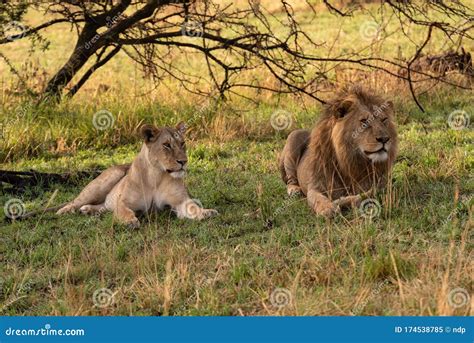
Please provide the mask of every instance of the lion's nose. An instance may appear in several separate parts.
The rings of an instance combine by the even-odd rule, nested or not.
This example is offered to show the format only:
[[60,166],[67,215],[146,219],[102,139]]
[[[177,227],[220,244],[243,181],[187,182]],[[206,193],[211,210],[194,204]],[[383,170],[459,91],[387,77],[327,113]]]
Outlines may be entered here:
[[384,144],[388,142],[391,139],[387,136],[383,136],[379,137],[376,137],[376,140],[379,142]]
[[183,166],[187,163],[187,159],[183,159],[185,160],[177,160],[176,162],[182,166]]

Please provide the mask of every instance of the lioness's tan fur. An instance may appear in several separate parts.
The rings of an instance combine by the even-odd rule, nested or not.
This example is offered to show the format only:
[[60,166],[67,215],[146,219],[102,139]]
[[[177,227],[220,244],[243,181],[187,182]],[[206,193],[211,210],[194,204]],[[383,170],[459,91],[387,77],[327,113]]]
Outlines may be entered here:
[[311,208],[318,214],[330,217],[339,211],[340,207],[349,206],[357,206],[361,199],[361,195],[376,187],[383,186],[391,169],[397,153],[398,141],[395,125],[393,121],[393,104],[357,86],[353,86],[343,90],[326,106],[324,114],[311,132],[307,130],[295,130],[289,136],[279,160],[281,173],[289,194],[300,191],[305,195]]
[[140,152],[131,164],[115,166],[109,168],[87,185],[77,198],[60,209],[57,213],[61,214],[78,210],[83,213],[88,214],[100,213],[108,210],[114,212],[114,216],[121,222],[133,227],[138,227],[140,223],[137,217],[137,212],[146,212],[153,208],[160,209],[167,205],[171,207],[180,218],[203,219],[217,214],[216,210],[202,208],[193,200],[189,196],[183,180],[187,161],[186,149],[184,139],[185,125],[181,123],[175,128],[159,128],[149,125],[144,125],[141,130],[144,141]]

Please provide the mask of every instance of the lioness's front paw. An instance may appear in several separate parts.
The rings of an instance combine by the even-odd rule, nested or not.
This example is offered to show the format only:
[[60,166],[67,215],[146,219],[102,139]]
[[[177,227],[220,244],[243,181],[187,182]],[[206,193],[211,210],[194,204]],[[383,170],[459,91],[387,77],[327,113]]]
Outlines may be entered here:
[[56,213],[58,215],[60,215],[68,213],[74,213],[75,211],[75,207],[71,204],[66,204],[66,205],[59,209]]
[[321,215],[327,218],[331,218],[335,216],[336,214],[340,212],[340,208],[336,205],[329,201],[325,202],[317,202],[314,207],[314,209],[313,209],[316,214]]
[[100,215],[106,212],[106,207],[102,205],[83,205],[79,210],[82,214],[89,215]]

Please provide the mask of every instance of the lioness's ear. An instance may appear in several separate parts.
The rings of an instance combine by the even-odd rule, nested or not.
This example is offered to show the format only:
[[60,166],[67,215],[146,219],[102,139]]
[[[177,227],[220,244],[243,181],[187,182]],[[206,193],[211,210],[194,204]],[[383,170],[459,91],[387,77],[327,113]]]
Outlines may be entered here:
[[148,124],[144,124],[140,129],[140,133],[145,142],[148,143],[156,141],[159,135],[160,131],[156,126]]
[[183,136],[186,131],[187,127],[185,123],[183,122],[181,122],[177,124],[176,128]]
[[335,113],[337,118],[341,118],[348,114],[349,111],[353,104],[353,101],[349,100],[343,100],[341,103],[337,104]]

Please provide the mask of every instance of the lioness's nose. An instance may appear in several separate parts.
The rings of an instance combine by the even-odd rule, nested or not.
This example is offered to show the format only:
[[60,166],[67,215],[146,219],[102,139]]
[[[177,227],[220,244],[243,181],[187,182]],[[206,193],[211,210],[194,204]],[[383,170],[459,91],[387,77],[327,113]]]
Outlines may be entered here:
[[182,166],[183,166],[187,163],[187,159],[182,159],[184,160],[177,160],[176,162]]
[[391,139],[387,136],[383,136],[379,137],[376,137],[376,140],[379,142],[384,144],[390,140]]

